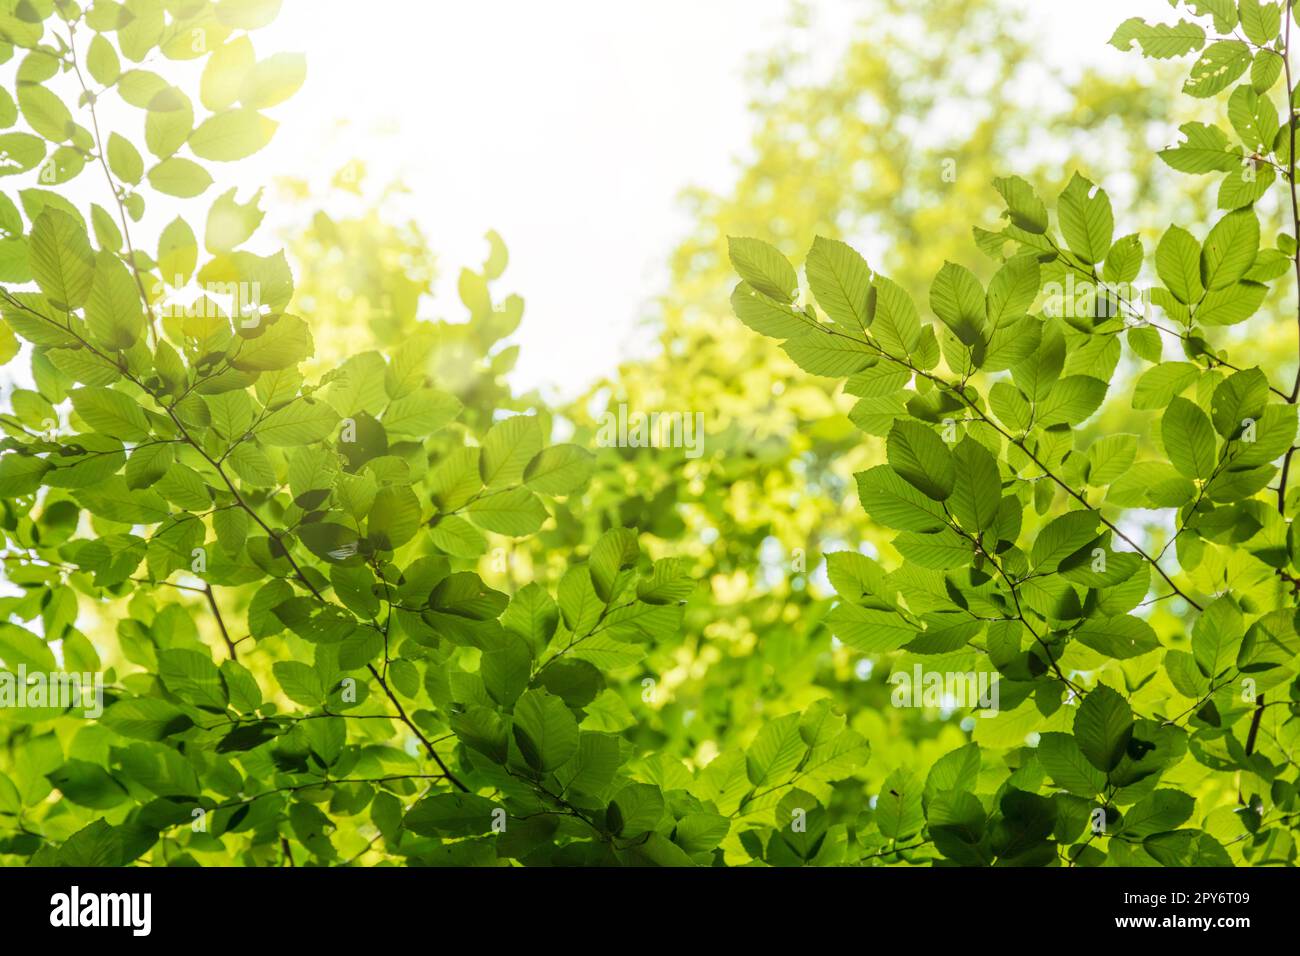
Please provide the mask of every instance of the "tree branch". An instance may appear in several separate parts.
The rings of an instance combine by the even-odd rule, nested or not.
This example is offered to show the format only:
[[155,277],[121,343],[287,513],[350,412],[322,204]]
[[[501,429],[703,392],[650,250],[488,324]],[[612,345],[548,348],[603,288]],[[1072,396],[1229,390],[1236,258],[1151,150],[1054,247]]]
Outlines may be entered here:
[[439,755],[431,742],[427,737],[409,717],[399,700],[383,677],[373,664],[367,664],[368,668],[398,711],[398,717],[415,735],[422,743],[432,759],[436,762],[448,780],[460,790],[467,793],[471,791],[451,770]]
[[218,605],[211,585],[205,582],[203,593],[215,617],[229,654],[230,660],[237,661],[237,656],[235,644],[231,638]]

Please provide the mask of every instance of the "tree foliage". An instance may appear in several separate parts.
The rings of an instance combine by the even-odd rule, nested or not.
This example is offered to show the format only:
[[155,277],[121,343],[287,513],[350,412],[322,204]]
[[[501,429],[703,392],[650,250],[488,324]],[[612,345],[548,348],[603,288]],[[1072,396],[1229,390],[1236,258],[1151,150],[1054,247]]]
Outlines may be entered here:
[[[1206,51],[1239,26],[1250,42],[1241,93],[1220,88],[1233,132],[1197,124],[1183,145],[1123,165],[1147,188],[1163,166],[1223,176],[1216,222],[1149,233],[1155,213],[1117,213],[1093,183],[1034,166],[989,192],[1008,221],[976,234],[993,267],[976,267],[935,224],[989,205],[965,184],[914,187],[907,170],[954,155],[963,170],[1078,116],[981,116],[961,144],[924,145],[847,107],[869,89],[887,115],[941,115],[955,52],[862,41],[828,88],[797,90],[774,61],[759,154],[731,207],[697,196],[705,234],[744,225],[730,256],[743,280],[730,299],[744,323],[782,344],[670,313],[664,358],[624,368],[606,396],[645,408],[708,410],[709,454],[697,461],[644,448],[601,448],[588,402],[553,410],[509,387],[523,300],[499,292],[508,254],[493,233],[483,263],[457,277],[463,314],[439,323],[416,318],[435,268],[422,235],[375,212],[329,217],[297,186],[310,220],[266,255],[261,192],[213,188],[222,170],[265,146],[306,65],[254,45],[279,0],[0,0],[0,51],[17,69],[0,100],[6,193],[0,199],[0,342],[13,410],[0,416],[5,577],[18,591],[0,599],[0,678],[64,672],[104,676],[103,715],[60,704],[0,707],[0,860],[41,865],[636,864],[683,865],[1291,863],[1295,855],[1293,494],[1285,493],[1296,402],[1277,361],[1229,364],[1233,331],[1271,318],[1296,255],[1294,236],[1261,237],[1293,171],[1280,72],[1268,76],[1286,41],[1259,3],[1228,22],[1161,30],[1125,23],[1114,40],[1162,57]],[[904,245],[892,283],[837,237],[817,239],[803,264],[810,296],[761,226],[783,222],[782,246],[811,226],[838,237],[848,204]],[[998,709],[891,708],[887,676],[914,667],[996,677]],[[943,0],[924,15],[1017,79],[1031,49],[990,29],[970,0]],[[675,261],[685,309],[717,309],[722,265],[692,237]],[[1082,112],[1125,101],[1135,142],[1164,98],[1097,86],[1077,99]],[[844,127],[811,161],[788,147],[814,111]],[[880,174],[866,190],[824,172],[865,162]],[[149,220],[179,210],[149,252],[132,242]],[[921,268],[935,272],[926,322],[915,302]],[[1270,181],[1229,185],[1247,154]],[[1059,192],[1052,217],[1030,180]],[[1218,82],[1196,66],[1189,92]],[[837,415],[837,383],[856,403]],[[360,192],[355,168],[334,185]]]
[[[755,331],[782,340],[785,353],[808,374],[839,379],[857,400],[849,418],[884,443],[885,461],[856,474],[860,503],[875,523],[893,530],[893,563],[851,553],[830,571],[839,600],[827,618],[838,640],[869,656],[909,651],[938,671],[992,670],[1002,693],[995,715],[974,722],[973,743],[942,757],[910,817],[900,807],[880,825],[887,836],[916,834],[952,863],[1228,865],[1233,845],[1252,863],[1292,862],[1294,856],[1296,659],[1295,490],[1288,488],[1300,381],[1274,383],[1280,370],[1234,359],[1228,328],[1249,320],[1297,265],[1293,120],[1279,123],[1275,96],[1286,113],[1296,96],[1286,58],[1294,11],[1270,4],[1215,5],[1213,30],[1196,21],[1212,12],[1195,3],[1176,27],[1126,21],[1111,42],[1160,59],[1199,51],[1183,91],[1202,100],[1223,94],[1232,135],[1213,123],[1184,125],[1185,141],[1159,154],[1176,171],[1221,174],[1211,226],[1198,233],[1170,224],[1150,255],[1137,235],[1117,235],[1116,215],[1106,191],[1076,172],[1049,209],[1028,180],[1010,175],[993,181],[1006,209],[998,228],[975,227],[975,242],[994,261],[987,281],[958,263],[945,262],[929,288],[929,322],[906,291],[841,242],[818,238],[804,262],[810,297],[802,297],[787,259],[760,239],[732,238],[735,314]],[[1140,433],[1088,434],[1085,426],[1106,402],[1131,404],[1127,427],[1155,433],[1151,453],[1138,458]],[[1132,516],[1136,510],[1163,511],[1174,523],[1160,548]],[[1263,240],[1270,189],[1286,190],[1276,240]],[[1232,800],[1195,800],[1186,781],[1208,777]],[[1159,603],[1173,608],[1176,625],[1158,632],[1149,621]],[[1130,395],[1114,388],[1123,362],[1138,374]],[[938,768],[967,759],[977,772],[964,780]],[[888,792],[906,805],[905,773]],[[979,785],[997,767],[995,792]]]
[[[567,514],[567,499],[588,484],[594,463],[588,449],[551,441],[552,417],[543,408],[521,413],[500,378],[510,365],[498,347],[520,321],[521,300],[495,301],[490,288],[505,267],[505,248],[493,236],[488,261],[459,281],[469,322],[379,327],[377,347],[326,364],[316,359],[313,317],[295,314],[295,281],[286,257],[244,251],[260,222],[259,196],[220,195],[209,207],[202,240],[183,216],[165,227],[155,256],[129,240],[156,192],[192,201],[214,182],[206,164],[237,161],[266,145],[276,125],[266,114],[302,81],[302,64],[285,54],[258,60],[249,34],[272,19],[279,2],[98,2],[85,9],[73,3],[7,3],[0,30],[18,66],[18,113],[33,132],[10,134],[9,151],[39,183],[6,200],[5,357],[28,359],[31,388],[14,388],[0,468],[5,504],[6,576],[23,594],[3,599],[7,618],[0,647],[11,692],[24,675],[101,671],[107,682],[102,716],[63,703],[7,709],[3,853],[41,864],[342,862],[367,856],[423,863],[702,863],[711,860],[737,820],[771,809],[793,784],[822,790],[865,757],[866,743],[823,703],[764,730],[752,748],[715,760],[704,774],[644,756],[625,732],[635,723],[606,674],[633,666],[655,640],[675,632],[694,581],[680,562],[644,556],[635,529],[615,526],[590,537],[563,573],[503,593],[474,571],[493,543],[496,555]],[[197,116],[192,95],[138,64],[156,58],[203,61]],[[56,189],[85,170],[104,174],[108,203],[84,212]],[[144,112],[144,146],[101,122],[101,100],[113,96]],[[95,622],[115,621],[112,648],[84,633],[79,594],[96,602]],[[200,299],[177,306],[176,293],[198,286]]]

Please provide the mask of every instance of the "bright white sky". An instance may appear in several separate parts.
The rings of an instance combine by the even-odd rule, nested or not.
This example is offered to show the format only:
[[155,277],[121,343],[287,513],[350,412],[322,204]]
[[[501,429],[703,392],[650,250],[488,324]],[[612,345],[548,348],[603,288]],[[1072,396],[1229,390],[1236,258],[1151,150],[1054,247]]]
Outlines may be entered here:
[[[745,68],[751,56],[784,41],[789,0],[384,0],[367,0],[358,16],[356,0],[286,0],[279,22],[256,36],[259,54],[296,49],[308,53],[308,81],[296,97],[275,112],[284,122],[274,144],[258,158],[261,171],[325,172],[362,153],[376,173],[400,175],[412,189],[406,212],[420,223],[439,256],[441,283],[430,316],[460,317],[454,282],[461,266],[482,261],[486,229],[498,229],[510,248],[511,262],[502,287],[526,298],[517,383],[574,395],[646,340],[636,326],[653,297],[665,288],[665,258],[689,225],[676,200],[681,188],[694,184],[726,190],[750,134]],[[1166,0],[1028,0],[1031,22],[1009,27],[1042,31],[1055,61],[1134,63],[1104,45],[1118,23],[1132,14],[1168,20],[1172,13]],[[851,0],[811,0],[826,64],[833,64],[859,3]]]
[[[676,200],[684,186],[728,190],[751,132],[746,71],[752,56],[791,39],[785,24],[791,0],[293,0],[286,0],[278,22],[253,36],[259,57],[280,51],[302,51],[308,56],[308,80],[299,94],[272,112],[282,125],[270,147],[245,162],[213,170],[219,184],[204,196],[208,203],[229,185],[239,185],[241,199],[279,174],[324,181],[352,158],[363,157],[378,181],[401,178],[412,191],[399,212],[419,223],[439,258],[440,282],[426,317],[464,317],[454,288],[461,266],[481,264],[488,228],[501,233],[512,257],[500,290],[520,293],[526,300],[516,384],[570,397],[644,348],[651,335],[638,323],[666,283],[666,257],[691,225]],[[1165,0],[1021,0],[1029,13],[1007,29],[1044,37],[1044,58],[1058,64],[1107,64],[1130,71],[1136,60],[1105,45],[1116,25],[1130,15],[1170,21],[1176,15]],[[862,0],[810,0],[820,64],[832,70]],[[158,196],[137,240],[148,249],[175,208],[194,210],[194,201],[176,205]],[[99,190],[103,184],[88,171],[72,187]]]
[[[420,223],[439,257],[440,283],[432,315],[462,317],[454,286],[461,267],[482,262],[486,229],[497,229],[508,245],[512,260],[499,288],[526,298],[517,385],[544,385],[570,395],[617,365],[647,301],[663,286],[663,261],[687,225],[676,204],[677,192],[689,183],[724,189],[731,181],[731,157],[748,139],[744,69],[748,55],[779,43],[789,0],[455,0],[370,0],[362,17],[351,0],[287,0],[278,23],[256,36],[259,49],[298,49],[308,53],[308,83],[279,112],[285,121],[274,145],[259,157],[263,168],[332,171],[358,152],[377,176],[400,175],[412,191],[406,212]],[[824,5],[846,26],[851,0],[829,0]],[[350,128],[338,130],[338,117],[352,119]]]

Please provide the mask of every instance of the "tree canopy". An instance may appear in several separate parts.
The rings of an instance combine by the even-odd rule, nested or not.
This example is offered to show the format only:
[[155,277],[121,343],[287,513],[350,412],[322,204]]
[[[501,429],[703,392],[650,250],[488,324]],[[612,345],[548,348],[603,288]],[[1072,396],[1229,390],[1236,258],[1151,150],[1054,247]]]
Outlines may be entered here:
[[[961,64],[982,53],[994,90],[1022,88],[1039,69],[1031,41],[975,0],[880,1],[867,27],[828,80],[804,80],[798,56],[780,53],[759,66],[758,129],[732,194],[688,194],[698,226],[672,254],[659,351],[558,408],[510,386],[524,299],[502,288],[509,261],[502,237],[487,233],[484,260],[459,272],[455,315],[421,319],[437,265],[423,232],[384,204],[333,216],[305,183],[272,198],[244,187],[214,196],[214,164],[237,164],[269,143],[308,66],[301,56],[257,48],[280,0],[0,0],[0,60],[14,65],[0,97],[0,341],[8,407],[0,416],[0,502],[6,596],[0,597],[0,861],[38,865],[1146,865],[1293,864],[1295,856],[1299,560],[1289,473],[1296,432],[1297,231],[1290,3],[1186,3],[1175,25],[1119,24],[1112,43],[1158,61],[1144,81],[1047,79],[1069,93],[1069,109],[990,108],[988,93],[960,83]],[[619,411],[704,423],[698,457],[676,442],[607,441]],[[271,200],[303,212],[272,255],[261,219]],[[1146,145],[1182,109],[1179,82],[1197,116],[1158,154]],[[1017,160],[1043,135],[1055,137],[1073,161]],[[74,676],[99,696],[59,697]],[[179,207],[148,250],[137,239]],[[1112,126],[1107,150],[1090,133],[1099,116]]]

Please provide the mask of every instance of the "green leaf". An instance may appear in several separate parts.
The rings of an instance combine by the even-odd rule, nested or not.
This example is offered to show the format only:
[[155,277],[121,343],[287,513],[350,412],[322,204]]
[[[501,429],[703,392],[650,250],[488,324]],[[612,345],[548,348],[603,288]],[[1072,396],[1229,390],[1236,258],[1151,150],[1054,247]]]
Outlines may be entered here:
[[434,502],[442,513],[456,510],[466,503],[484,487],[480,472],[481,449],[475,448],[460,448],[449,454],[430,474],[429,483]]
[[90,296],[85,308],[87,326],[91,339],[110,350],[124,350],[129,348],[144,334],[145,326],[144,312],[137,285],[128,269],[114,253],[105,251],[96,256],[94,276]]
[[150,170],[148,176],[150,184],[157,190],[168,195],[184,198],[190,198],[200,195],[212,184],[212,178],[205,169],[193,161],[178,157],[172,157],[162,161]]
[[436,547],[447,554],[459,557],[479,557],[487,551],[487,542],[483,535],[467,520],[457,515],[448,515],[440,518],[430,529],[430,538]]
[[1085,421],[1101,406],[1107,391],[1107,382],[1085,375],[1071,375],[1059,379],[1045,398],[1036,405],[1037,424],[1044,428],[1063,424],[1078,425]]
[[132,451],[130,459],[126,463],[126,483],[129,488],[148,488],[163,476],[172,465],[175,455],[170,445],[143,445]]
[[1118,692],[1103,684],[1099,684],[1086,695],[1075,716],[1073,729],[1075,738],[1082,753],[1093,766],[1104,773],[1114,770],[1123,758],[1133,733],[1134,721],[1129,704]]
[[928,426],[912,420],[900,419],[890,431],[887,442],[888,464],[904,479],[928,497],[936,501],[943,501],[951,495],[955,479],[955,471],[952,453],[940,437]]
[[15,453],[8,453],[0,457],[0,496],[7,498],[15,498],[24,496],[36,491],[42,485],[42,479],[52,466],[42,458]]
[[986,304],[987,318],[995,330],[1005,326],[1027,314],[1038,294],[1040,282],[1040,267],[1034,255],[1019,255],[1008,260],[994,276],[989,285]]
[[1188,122],[1179,127],[1184,141],[1158,152],[1161,159],[1173,169],[1190,174],[1202,174],[1215,171],[1228,172],[1236,170],[1240,167],[1242,156],[1240,147],[1231,145],[1225,133],[1216,126],[1195,122]]
[[306,322],[295,315],[280,315],[272,324],[258,326],[256,337],[242,339],[237,352],[229,358],[229,364],[234,368],[246,371],[272,371],[294,367],[310,358],[314,352],[314,344],[310,330]]
[[0,155],[8,161],[0,163],[0,176],[17,175],[28,171],[39,165],[45,157],[46,153],[45,141],[39,137],[26,133],[17,132],[0,135]]
[[1207,98],[1215,95],[1234,83],[1242,75],[1252,62],[1253,56],[1251,49],[1246,43],[1234,40],[1220,40],[1208,46],[1193,66],[1182,91],[1196,98]]
[[1226,34],[1232,32],[1238,23],[1237,0],[1194,0],[1189,5],[1197,16],[1212,15],[1213,19],[1214,30],[1219,33]]
[[533,415],[516,415],[501,421],[493,426],[483,440],[479,465],[482,482],[489,489],[496,489],[519,483],[528,464],[541,450],[542,437],[537,417]]
[[1282,58],[1278,56],[1258,56],[1252,65],[1251,72],[1251,83],[1255,91],[1262,94],[1270,90],[1280,77],[1283,72]]
[[301,399],[285,406],[267,416],[253,432],[262,443],[274,446],[290,446],[305,445],[322,440],[334,430],[339,420],[338,415],[327,404],[306,399]]
[[901,768],[892,772],[885,780],[877,797],[875,812],[876,821],[882,834],[892,840],[899,841],[917,832],[925,822],[921,798],[923,789],[919,780],[908,770]]
[[927,800],[944,791],[961,791],[972,792],[976,789],[982,764],[980,745],[972,742],[947,753],[932,765],[926,777],[924,792]]
[[524,482],[532,490],[551,495],[566,495],[580,490],[587,484],[594,469],[595,459],[590,452],[574,444],[562,444],[549,447],[538,453],[529,463],[523,475]]
[[303,54],[293,53],[278,53],[256,64],[241,87],[239,96],[244,106],[257,110],[267,109],[280,104],[291,97],[302,85],[306,78],[307,60]]
[[794,269],[781,253],[768,243],[758,239],[730,237],[727,242],[730,260],[737,272],[753,289],[781,303],[792,303],[798,290],[798,281]]
[[213,161],[230,162],[248,157],[268,144],[278,126],[276,122],[251,109],[236,109],[210,117],[198,126],[189,137],[189,146],[199,158]]
[[967,268],[947,261],[931,286],[930,303],[933,311],[963,344],[970,346],[980,341],[986,318],[986,302],[984,290],[977,279]]
[[1086,263],[1095,264],[1103,261],[1112,244],[1114,221],[1110,201],[1106,193],[1076,172],[1060,197],[1058,205],[1058,217],[1062,233],[1071,251]]
[[556,630],[559,618],[558,607],[545,588],[536,582],[530,582],[516,593],[501,618],[501,623],[506,630],[524,639],[533,652],[534,656],[539,656],[545,650]]
[[148,438],[150,434],[149,424],[143,410],[137,401],[124,393],[105,387],[86,387],[73,391],[70,395],[74,409],[79,417],[96,432],[125,441],[140,441]]
[[1227,174],[1222,180],[1218,194],[1217,207],[1224,210],[1235,210],[1254,204],[1265,196],[1276,178],[1273,166],[1253,161]]
[[611,801],[607,815],[608,824],[612,832],[625,837],[641,834],[654,829],[664,815],[666,806],[663,794],[659,787],[649,784],[633,783],[622,788]]
[[944,529],[939,532],[928,534],[905,532],[894,539],[893,544],[906,561],[921,567],[936,570],[950,570],[970,565],[974,554],[971,540],[954,530]]
[[78,490],[75,494],[79,503],[94,514],[125,524],[156,524],[167,519],[171,510],[166,501],[157,493],[148,489],[130,489],[124,477],[114,476],[98,482],[91,487]]
[[1240,610],[1231,597],[1223,596],[1210,603],[1197,619],[1192,634],[1192,653],[1197,667],[1205,677],[1216,678],[1228,667],[1235,663],[1245,632],[1245,624]]
[[1142,841],[1142,848],[1162,866],[1182,868],[1197,867],[1212,867],[1225,868],[1233,866],[1233,861],[1224,847],[1210,834],[1191,829],[1179,829],[1150,835]]
[[908,293],[900,285],[877,273],[875,280],[877,295],[876,317],[872,331],[879,345],[889,354],[905,360],[913,356],[921,342],[922,331],[917,310]]
[[968,436],[958,444],[954,452],[955,478],[953,492],[948,501],[948,508],[968,532],[981,532],[993,527],[1002,501],[1001,481],[997,461],[985,447]]
[[1093,510],[1076,510],[1064,514],[1052,520],[1038,534],[1033,543],[1030,559],[1035,571],[1053,571],[1061,561],[1097,539],[1101,516]]
[[58,665],[53,653],[45,640],[25,629],[9,622],[0,622],[0,659],[9,670],[16,671],[19,667],[24,666],[33,671],[49,673],[58,670]]
[[367,536],[378,550],[394,551],[413,538],[420,527],[422,515],[420,502],[411,488],[399,485],[391,485],[378,490],[368,516]]
[[1182,474],[1194,479],[1207,479],[1214,473],[1216,461],[1216,443],[1214,431],[1208,418],[1197,404],[1182,398],[1173,398],[1164,414],[1161,424],[1161,434],[1164,447],[1170,461]]
[[326,695],[326,690],[319,674],[315,668],[303,662],[290,660],[273,662],[272,669],[275,679],[286,696],[297,703],[307,707],[315,707],[321,705]]
[[270,25],[278,15],[282,4],[282,0],[219,0],[216,6],[216,13],[219,20],[230,27],[247,30],[254,30]]
[[434,794],[424,798],[408,811],[402,821],[404,827],[414,833],[431,837],[466,837],[486,834],[492,831],[498,806],[486,798],[473,794],[453,792]]
[[106,87],[111,86],[118,78],[121,72],[120,60],[114,47],[102,34],[96,34],[92,39],[87,51],[86,62],[89,72],[99,85]]
[[140,109],[148,110],[155,98],[170,88],[168,83],[156,73],[141,69],[132,69],[123,73],[117,83],[117,91],[125,102]]
[[1007,214],[1010,220],[1015,226],[1032,234],[1040,235],[1046,232],[1048,225],[1048,213],[1045,205],[1028,182],[1021,177],[1012,176],[993,180],[993,185],[1003,198],[1007,205]]
[[1137,437],[1130,434],[1107,435],[1095,441],[1088,451],[1088,483],[1097,486],[1106,486],[1125,473],[1136,458],[1137,444]]
[[1231,124],[1249,152],[1266,154],[1272,151],[1272,145],[1278,132],[1279,122],[1276,109],[1267,97],[1262,98],[1250,86],[1242,85],[1234,90],[1229,100],[1229,117]]
[[69,139],[75,126],[72,116],[68,108],[57,95],[43,86],[29,85],[20,85],[18,89],[17,101],[24,118],[34,131],[48,141],[56,143],[63,142]]
[[591,571],[587,565],[579,565],[571,568],[561,577],[557,590],[558,605],[565,624],[575,635],[586,635],[595,626],[605,608],[605,603],[597,594],[592,582]]
[[262,195],[260,189],[248,203],[240,204],[236,199],[237,189],[232,188],[218,198],[213,204],[209,212],[205,228],[204,244],[208,251],[216,255],[232,251],[251,237],[263,220],[264,214],[258,205]]
[[170,89],[154,98],[146,117],[145,136],[146,146],[153,155],[161,159],[172,156],[189,138],[193,129],[194,113],[189,99],[180,90]]
[[636,533],[630,529],[616,528],[604,533],[593,547],[589,560],[592,584],[600,598],[608,604],[620,592],[622,583],[628,579],[640,556],[639,544]]
[[800,734],[800,713],[791,713],[764,723],[758,734],[746,751],[746,770],[749,781],[754,787],[763,788],[784,783],[803,759],[808,748]]
[[880,654],[899,649],[916,638],[916,629],[903,621],[897,614],[841,602],[827,614],[826,621],[835,637],[844,643],[863,653]]
[[1200,376],[1200,370],[1194,365],[1187,362],[1165,362],[1150,369],[1141,376],[1134,389],[1132,408],[1140,410],[1165,408],[1175,396],[1180,394]]
[[520,537],[535,533],[547,519],[548,514],[538,498],[528,488],[517,487],[486,495],[469,504],[466,509],[467,514],[473,522],[483,529],[505,535]]
[[239,713],[250,713],[258,709],[264,702],[259,685],[250,671],[235,660],[226,660],[221,663],[219,670],[228,690],[231,704]]
[[94,258],[84,226],[66,212],[47,207],[34,222],[28,247],[31,272],[42,291],[53,305],[74,310],[84,305],[89,297],[94,277]]
[[1269,397],[1268,379],[1258,367],[1235,372],[1217,386],[1211,401],[1211,416],[1216,432],[1225,439],[1237,438],[1249,423],[1256,421],[1264,415]]
[[215,113],[233,106],[240,99],[246,84],[252,83],[256,62],[254,49],[249,36],[241,35],[230,40],[211,54],[204,68],[200,81],[200,98],[203,105],[209,110]]
[[115,132],[110,134],[107,149],[107,153],[110,169],[117,178],[134,186],[140,182],[144,174],[143,160],[134,146],[124,138]]
[[730,829],[730,819],[719,814],[707,812],[691,812],[678,820],[674,841],[688,853],[702,853],[707,852],[718,846],[726,836]]
[[809,284],[823,310],[841,325],[866,331],[874,316],[870,301],[873,295],[871,271],[862,256],[844,242],[818,237],[815,240],[806,260],[805,267]]
[[117,806],[128,799],[126,791],[100,766],[84,760],[72,759],[57,770],[47,775],[49,780],[69,801],[80,806],[103,810]]
[[179,215],[165,227],[160,235],[157,260],[158,270],[165,282],[175,287],[179,288],[190,279],[197,265],[198,250],[197,241],[192,229]]
[[759,292],[744,281],[736,285],[730,300],[735,315],[746,325],[760,334],[780,339],[789,339],[816,328],[816,323],[787,304],[773,299]]
[[408,438],[423,439],[433,434],[455,419],[462,409],[461,402],[453,396],[436,389],[420,389],[393,401],[383,415],[382,423],[390,438]]
[[158,698],[133,698],[119,701],[107,707],[101,719],[103,725],[123,736],[134,739],[150,741],[162,741],[174,735],[183,733],[193,726],[193,720],[173,705]]
[[1279,35],[1282,17],[1282,10],[1278,3],[1261,0],[1239,0],[1238,7],[1242,30],[1250,41],[1260,46],[1268,44]]
[[1132,616],[1122,615],[1117,617],[1087,620],[1073,635],[1080,643],[1108,657],[1121,660],[1137,657],[1156,649],[1160,646],[1156,633],[1146,621]]
[[1088,761],[1075,738],[1068,733],[1050,732],[1041,735],[1036,751],[1038,758],[1044,769],[1055,784],[1073,794],[1084,797],[1091,797],[1101,793],[1106,783],[1106,776]]
[[1108,43],[1122,51],[1130,51],[1134,40],[1138,43],[1144,56],[1161,59],[1178,57],[1201,48],[1205,41],[1205,31],[1199,24],[1183,20],[1173,25],[1146,22],[1136,17],[1123,21]]
[[185,701],[200,707],[224,711],[228,703],[228,697],[224,681],[217,667],[207,654],[187,649],[162,649],[158,652],[159,676],[169,691]]
[[637,586],[637,596],[640,600],[655,604],[672,604],[686,601],[695,590],[696,580],[685,571],[683,560],[678,558],[665,558],[654,562],[650,576],[639,580]]
[[126,57],[135,62],[140,62],[155,48],[162,38],[165,30],[165,20],[162,4],[154,0],[126,0],[126,15],[123,19],[117,34],[119,46]]
[[1253,209],[1241,209],[1226,215],[1214,226],[1207,237],[1200,261],[1201,278],[1206,289],[1215,290],[1233,285],[1245,276],[1257,257],[1260,239],[1259,222]]
[[1112,836],[1127,840],[1140,840],[1153,835],[1173,830],[1190,818],[1195,810],[1196,802],[1192,795],[1175,790],[1161,789],[1146,796],[1124,814],[1120,827]]
[[912,486],[886,464],[858,474],[857,480],[860,499],[866,513],[876,522],[893,529],[926,532],[936,531],[946,526],[944,513],[941,507]]
[[540,689],[532,689],[522,694],[514,706],[513,727],[514,738],[522,755],[529,766],[538,771],[553,771],[568,762],[578,751],[578,725],[572,713],[560,698]]
[[1156,268],[1160,279],[1169,290],[1180,302],[1191,305],[1200,301],[1204,293],[1200,270],[1201,252],[1200,245],[1190,233],[1176,226],[1170,226],[1156,248]]
[[866,343],[824,329],[801,334],[785,342],[781,347],[799,367],[810,374],[838,378],[859,372],[873,361],[876,352]]

